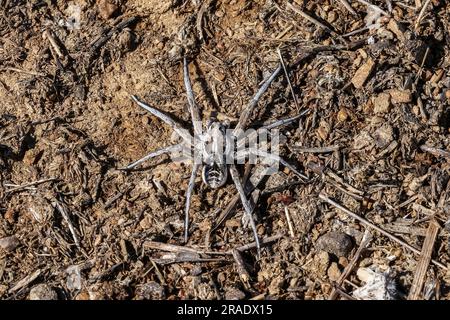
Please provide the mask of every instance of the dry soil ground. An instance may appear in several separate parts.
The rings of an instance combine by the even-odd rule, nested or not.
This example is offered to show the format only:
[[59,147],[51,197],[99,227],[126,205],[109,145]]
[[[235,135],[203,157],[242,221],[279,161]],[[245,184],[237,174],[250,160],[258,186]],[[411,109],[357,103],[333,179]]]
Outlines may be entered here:
[[[280,299],[367,298],[368,269],[377,272],[378,297],[391,298],[450,299],[449,236],[446,223],[450,217],[449,149],[450,107],[449,3],[444,0],[370,1],[375,7],[353,0],[349,11],[340,0],[288,1],[142,0],[104,0],[44,1],[0,0],[0,299],[58,298],[63,299],[207,299],[239,298]],[[125,172],[117,169],[172,141],[172,129],[131,102],[131,93],[189,125],[190,121],[183,84],[182,56],[188,56],[193,87],[204,120],[212,113],[233,123],[262,82],[280,63],[279,51],[285,61],[292,89],[284,73],[277,78],[259,104],[252,117],[255,125],[310,110],[298,121],[282,129],[286,140],[281,154],[310,178],[303,182],[285,168],[259,185],[260,195],[255,212],[260,239],[276,239],[266,245],[259,260],[254,249],[229,251],[253,242],[251,229],[242,222],[243,211],[239,203],[225,222],[214,231],[213,226],[237,192],[231,182],[219,190],[210,190],[198,179],[193,198],[189,243],[183,244],[183,208],[190,171],[189,164],[174,163],[164,157],[149,162],[140,170]],[[326,201],[326,196],[373,224],[359,221]],[[375,231],[373,226],[384,229],[388,235]],[[362,242],[365,230],[371,239]],[[333,288],[348,294],[332,294]]]

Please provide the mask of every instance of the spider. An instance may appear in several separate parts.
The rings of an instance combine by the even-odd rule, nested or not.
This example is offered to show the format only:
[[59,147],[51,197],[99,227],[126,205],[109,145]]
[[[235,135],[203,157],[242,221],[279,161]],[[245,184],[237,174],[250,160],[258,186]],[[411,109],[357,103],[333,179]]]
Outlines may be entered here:
[[[245,140],[249,138],[247,134],[243,136],[242,131],[247,128],[247,123],[251,114],[261,97],[267,90],[270,85],[280,72],[282,67],[281,63],[277,68],[263,83],[242,113],[234,129],[229,128],[228,122],[220,122],[212,116],[209,120],[207,126],[203,128],[198,107],[196,104],[189,75],[187,60],[184,56],[183,63],[184,84],[187,96],[189,112],[193,125],[193,135],[170,116],[159,110],[146,104],[133,95],[131,97],[138,105],[170,126],[181,139],[181,142],[152,152],[122,169],[129,170],[152,158],[165,154],[177,152],[193,151],[194,155],[190,154],[188,158],[193,159],[193,166],[186,194],[186,200],[184,212],[184,243],[188,241],[189,223],[189,215],[191,199],[195,184],[195,180],[201,167],[203,183],[213,189],[221,188],[227,181],[229,172],[238,192],[253,233],[258,254],[260,254],[260,243],[257,233],[255,222],[252,216],[253,209],[247,197],[236,166],[236,162],[242,162],[250,156],[257,156],[282,164],[302,179],[309,179],[276,154],[259,149],[251,148],[243,148]],[[306,113],[302,113],[296,116],[279,120],[271,124],[263,126],[259,129],[270,130],[291,123]],[[254,136],[255,131],[249,136]],[[236,147],[240,151],[236,153]]]

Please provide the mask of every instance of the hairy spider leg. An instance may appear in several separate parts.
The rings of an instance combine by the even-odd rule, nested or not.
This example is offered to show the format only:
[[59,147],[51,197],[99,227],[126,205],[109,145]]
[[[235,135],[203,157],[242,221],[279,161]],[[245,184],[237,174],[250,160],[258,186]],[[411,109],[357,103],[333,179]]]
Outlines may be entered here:
[[198,108],[195,102],[195,99],[191,84],[189,74],[187,60],[185,56],[183,59],[184,83],[186,91],[189,108],[194,129],[195,136],[200,136],[202,133],[202,123],[200,117],[200,113]]
[[240,131],[241,130],[245,129],[248,120],[252,111],[257,104],[262,95],[266,92],[268,88],[273,81],[280,72],[282,68],[281,63],[277,68],[270,76],[268,79],[264,81],[262,85],[251,100],[249,104],[247,106],[242,112],[237,124],[234,130],[232,131],[235,133]]
[[254,237],[258,254],[259,259],[261,255],[261,249],[255,222],[253,218],[252,213],[253,209],[247,198],[246,194],[240,180],[240,177],[235,165],[231,163],[230,168],[230,173],[233,181],[240,196],[242,204],[243,204],[244,210],[250,222]]
[[182,150],[182,145],[184,144],[177,144],[154,151],[148,154],[142,158],[132,163],[125,167],[119,169],[122,170],[130,170],[134,168],[140,164],[152,158],[154,158],[163,154],[165,154],[177,151]]
[[167,124],[181,137],[182,137],[185,142],[189,143],[189,145],[193,145],[194,141],[193,137],[191,135],[188,130],[184,128],[176,121],[168,115],[159,110],[144,103],[138,100],[136,96],[132,95],[132,99],[141,107],[149,112],[153,115],[157,117],[161,120]]
[[281,157],[275,154],[261,150],[251,149],[247,149],[249,150],[243,150],[237,154],[237,159],[241,159],[252,154],[260,157],[269,159],[273,161],[281,163],[281,164],[289,169],[296,175],[302,179],[306,180],[310,179],[304,174],[300,172],[293,166],[287,162]]
[[191,197],[195,184],[195,179],[201,164],[194,162],[188,186],[186,193],[185,214],[184,231],[184,241],[186,244],[188,240],[189,218],[189,213],[191,202]]

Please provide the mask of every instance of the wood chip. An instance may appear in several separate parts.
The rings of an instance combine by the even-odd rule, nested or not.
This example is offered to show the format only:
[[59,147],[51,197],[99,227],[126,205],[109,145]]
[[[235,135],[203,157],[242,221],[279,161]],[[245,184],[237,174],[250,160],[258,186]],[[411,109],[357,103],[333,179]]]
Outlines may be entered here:
[[429,225],[427,232],[427,235],[423,244],[413,282],[408,296],[408,300],[417,300],[421,299],[421,294],[422,290],[425,280],[427,271],[429,266],[434,245],[438,232],[440,228],[439,224],[434,220],[432,220]]
[[354,86],[358,89],[362,88],[364,84],[370,75],[373,70],[375,66],[375,63],[372,58],[369,57],[366,61],[356,72],[351,81]]
[[394,104],[403,103],[408,103],[412,101],[412,95],[410,90],[403,90],[397,89],[393,89],[389,91],[389,92],[391,96],[391,100]]

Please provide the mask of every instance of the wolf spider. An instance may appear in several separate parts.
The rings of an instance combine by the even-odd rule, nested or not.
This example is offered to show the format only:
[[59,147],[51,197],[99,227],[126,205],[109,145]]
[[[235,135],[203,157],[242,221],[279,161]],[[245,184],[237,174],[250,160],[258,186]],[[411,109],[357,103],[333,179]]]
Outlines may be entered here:
[[[244,142],[247,137],[240,134],[247,126],[251,113],[264,93],[282,69],[281,63],[277,68],[263,83],[242,113],[234,129],[228,130],[232,134],[227,134],[225,130],[229,127],[228,123],[220,122],[215,119],[209,120],[204,132],[198,108],[196,104],[190,80],[186,58],[183,59],[184,82],[193,129],[194,136],[171,117],[163,112],[146,104],[133,95],[131,97],[138,105],[170,126],[183,142],[154,151],[142,158],[130,164],[123,169],[128,170],[134,168],[145,161],[163,154],[186,151],[186,146],[194,151],[194,157],[187,156],[194,160],[186,195],[184,230],[184,242],[188,241],[189,215],[191,197],[199,169],[202,167],[202,180],[208,186],[214,189],[220,188],[226,183],[229,172],[238,192],[253,233],[257,250],[260,255],[260,244],[252,214],[253,209],[248,200],[236,166],[236,161],[244,161],[246,157],[256,156],[280,163],[289,169],[302,179],[309,179],[276,154],[256,149],[240,150],[235,157],[235,146],[242,147]],[[305,113],[296,116],[280,120],[260,128],[268,130],[293,122]],[[225,146],[225,153],[222,151]]]

